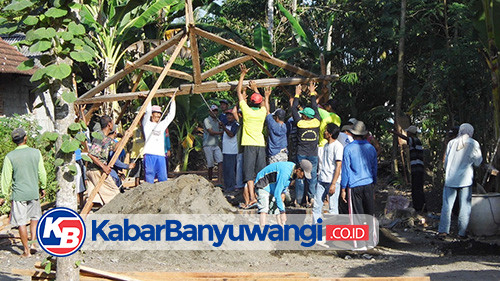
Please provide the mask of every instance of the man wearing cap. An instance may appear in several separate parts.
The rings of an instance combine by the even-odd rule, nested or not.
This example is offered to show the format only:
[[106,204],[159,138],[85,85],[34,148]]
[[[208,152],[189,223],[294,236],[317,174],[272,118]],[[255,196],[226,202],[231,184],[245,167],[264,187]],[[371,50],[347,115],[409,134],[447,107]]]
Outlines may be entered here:
[[[11,217],[10,224],[19,227],[19,233],[24,249],[22,256],[26,257],[30,256],[30,249],[28,243],[28,231],[26,225],[30,223],[30,241],[36,242],[36,229],[37,223],[42,214],[41,208],[39,200],[45,196],[45,189],[47,182],[46,173],[42,156],[38,149],[28,147],[26,144],[27,139],[26,132],[21,127],[13,131],[11,135],[13,142],[18,146],[14,150],[8,153],[4,159],[3,167],[0,181],[2,194],[1,203],[3,204],[5,196],[9,194],[10,187],[12,188],[11,201],[12,199]],[[42,196],[40,198],[39,189],[41,189]]]
[[[266,122],[268,131],[268,139],[267,154],[269,163],[284,162],[288,160],[287,141],[288,131],[287,126],[285,123],[285,111],[279,107],[274,113],[270,114],[269,110],[267,110]],[[266,108],[269,109],[270,107],[269,102],[269,98],[271,94],[271,88],[266,86],[265,91],[265,100]]]
[[[306,107],[299,112],[298,108],[300,96],[302,92],[302,86],[297,84],[292,107],[292,115],[297,128],[297,135],[298,139],[297,148],[297,161],[299,162],[305,159],[311,162],[312,166],[312,175],[311,179],[306,179],[307,189],[307,193],[309,200],[307,204],[308,208],[312,206],[314,201],[314,196],[316,192],[318,164],[318,148],[320,124],[320,117],[317,108],[315,86],[311,81],[308,86],[311,103],[311,107]],[[295,184],[297,205],[303,202],[305,188],[304,187],[304,180],[297,180]]]
[[[372,132],[367,131],[365,138],[376,150],[378,156],[381,152],[381,148],[380,144],[376,138],[370,133]],[[349,124],[353,126],[358,120],[355,118],[350,118],[348,122]]]
[[241,144],[244,150],[243,163],[243,167],[244,181],[248,184],[244,187],[243,196],[245,201],[242,207],[246,208],[250,207],[258,201],[255,198],[254,181],[256,174],[266,166],[266,160],[265,141],[263,133],[263,129],[267,111],[265,107],[261,106],[263,98],[259,92],[254,81],[250,81],[249,86],[254,92],[250,98],[250,104],[247,104],[246,97],[243,90],[243,81],[248,70],[242,63],[240,66],[241,72],[239,82],[237,88],[237,93],[239,101],[239,105],[243,116],[243,126]]
[[368,132],[363,121],[357,121],[349,131],[353,135],[354,141],[344,148],[342,164],[341,191],[341,199],[348,204],[349,214],[365,214],[374,215],[374,185],[377,179],[377,154],[375,148],[364,138]]
[[224,99],[221,99],[219,103],[220,114],[218,117],[221,122],[225,125],[228,121],[227,119],[227,115],[226,111],[227,111],[229,107],[229,103],[228,100]]
[[410,156],[411,175],[412,197],[413,208],[418,212],[426,212],[424,189],[423,191],[424,178],[424,174],[425,170],[424,168],[423,149],[421,140],[417,137],[418,129],[416,126],[413,125],[404,130],[407,134],[406,136],[398,132],[393,131],[394,134],[407,142],[409,148]]
[[260,215],[260,225],[262,226],[266,224],[266,217],[269,213],[279,215],[278,219],[278,223],[282,225],[286,222],[286,218],[285,207],[283,198],[286,190],[294,176],[296,179],[311,178],[312,164],[307,160],[303,160],[297,165],[292,162],[276,162],[268,165],[257,174],[255,181],[255,186],[258,196],[258,211]]
[[352,125],[345,125],[343,126],[342,126],[338,137],[337,140],[338,141],[345,147],[346,146],[354,140],[351,133],[350,134],[349,130],[352,129]]
[[237,112],[231,109],[227,109],[226,112],[227,122],[224,126],[221,121],[221,126],[223,130],[222,150],[223,156],[223,167],[224,183],[225,191],[233,191],[236,186],[236,179],[237,157],[239,149],[238,144],[238,136],[239,126],[238,122],[236,122],[234,114],[237,114]]
[[220,147],[220,137],[224,132],[221,127],[222,123],[218,118],[218,107],[215,105],[211,105],[210,108],[209,116],[205,118],[203,124],[204,124],[203,147],[207,163],[208,171],[208,180],[211,181],[213,176],[213,169],[216,162],[218,166],[218,173],[216,186],[222,184],[222,176],[223,170],[222,166],[223,160],[223,156]]
[[176,112],[176,108],[175,95],[171,102],[169,111],[166,117],[162,120],[160,120],[162,116],[162,109],[159,105],[152,106],[150,101],[147,107],[144,117],[142,121],[145,136],[144,155],[145,181],[153,184],[156,177],[158,182],[167,181],[168,177],[167,173],[165,151],[165,138],[164,133],[172,121],[174,120]]

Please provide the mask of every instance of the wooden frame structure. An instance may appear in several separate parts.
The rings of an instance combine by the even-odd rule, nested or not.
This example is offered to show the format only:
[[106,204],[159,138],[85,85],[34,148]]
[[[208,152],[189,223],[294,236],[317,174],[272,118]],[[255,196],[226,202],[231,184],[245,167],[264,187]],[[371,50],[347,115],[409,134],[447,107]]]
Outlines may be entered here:
[[[146,110],[146,106],[155,97],[192,94],[199,94],[209,92],[235,90],[239,81],[219,83],[215,81],[203,82],[207,78],[245,62],[252,60],[269,78],[255,80],[257,87],[271,87],[304,84],[310,81],[319,82],[325,82],[339,79],[337,75],[318,75],[309,71],[273,57],[263,50],[258,51],[206,31],[195,26],[192,5],[192,0],[185,0],[186,24],[185,29],[133,62],[129,62],[125,67],[114,75],[88,91],[76,100],[74,104],[92,104],[94,110],[104,102],[136,100],[140,97],[146,97],[144,102],[130,127],[125,133],[121,141],[117,144],[116,151],[121,151],[125,146]],[[200,63],[200,57],[198,49],[197,36],[202,37],[244,54],[244,56],[231,60],[202,73]],[[160,74],[152,89],[144,92],[135,92],[136,84],[132,92],[113,95],[96,95],[106,88],[122,79],[137,69],[154,72]],[[192,74],[172,69],[175,60],[189,38],[193,67]],[[261,60],[299,75],[302,77],[274,78],[270,72],[266,70],[258,60]],[[103,173],[99,181],[90,194],[84,207],[81,212],[82,217],[86,218],[92,207],[92,202],[108,175]],[[176,47],[167,64],[163,68],[146,64],[155,57],[173,46]],[[193,83],[181,84],[178,88],[158,89],[166,76],[182,79]],[[116,152],[107,165],[112,167],[120,154]],[[248,85],[249,80],[244,80],[244,86]],[[285,89],[286,93],[291,97],[290,93]]]

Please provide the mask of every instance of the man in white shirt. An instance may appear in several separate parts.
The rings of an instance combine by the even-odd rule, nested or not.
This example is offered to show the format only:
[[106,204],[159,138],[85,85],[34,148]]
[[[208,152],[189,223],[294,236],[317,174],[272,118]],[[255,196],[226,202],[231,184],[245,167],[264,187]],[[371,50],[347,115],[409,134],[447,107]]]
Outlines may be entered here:
[[165,142],[164,132],[175,117],[176,111],[175,95],[171,102],[170,109],[166,117],[161,122],[162,111],[161,107],[157,105],[152,106],[150,102],[148,105],[142,122],[146,139],[144,147],[144,157],[145,181],[153,184],[156,177],[158,182],[167,181],[167,174],[164,142]]
[[443,192],[443,202],[439,226],[438,230],[440,238],[444,238],[449,234],[451,219],[451,212],[458,192],[459,203],[460,209],[458,219],[458,237],[465,238],[471,211],[471,199],[472,193],[471,188],[473,181],[474,170],[473,166],[478,167],[482,161],[482,156],[479,144],[476,140],[472,139],[474,129],[470,124],[465,123],[460,126],[458,136],[450,141],[447,146],[444,165],[445,169],[445,180]]
[[340,131],[339,127],[333,123],[328,123],[324,133],[324,138],[329,142],[324,145],[322,160],[318,179],[318,183],[315,195],[313,209],[313,218],[315,223],[322,215],[322,210],[324,199],[328,194],[329,198],[329,214],[339,214],[338,204],[340,191],[340,184],[342,164],[343,152],[344,147],[337,139],[339,135]]

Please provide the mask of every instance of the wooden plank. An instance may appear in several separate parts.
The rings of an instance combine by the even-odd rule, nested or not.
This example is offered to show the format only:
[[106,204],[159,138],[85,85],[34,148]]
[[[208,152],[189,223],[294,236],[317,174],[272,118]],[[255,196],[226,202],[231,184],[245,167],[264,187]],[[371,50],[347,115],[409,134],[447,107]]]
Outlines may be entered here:
[[194,30],[197,35],[204,37],[210,40],[228,47],[267,62],[290,71],[306,77],[316,77],[319,76],[309,71],[296,66],[290,64],[282,60],[273,57],[268,54],[264,51],[260,52],[250,48],[242,45],[230,40],[225,39],[219,36],[203,30],[197,27],[193,27],[189,30]]
[[112,84],[118,81],[131,72],[142,65],[148,62],[162,52],[166,50],[174,45],[179,42],[180,39],[184,37],[185,31],[180,32],[167,41],[163,43],[143,56],[133,63],[133,66],[125,68],[121,70],[111,77],[102,82],[84,94],[78,99],[83,99],[92,97],[108,87]]
[[[168,71],[167,76],[169,76],[189,81],[193,81],[193,76],[185,72],[172,69]],[[143,65],[139,67],[139,69],[157,73],[161,73],[163,69],[162,67],[150,65]]]
[[[207,81],[209,82],[204,82],[199,85],[191,84],[182,84],[177,88],[159,89],[154,96],[160,97],[172,96],[177,91],[176,95],[183,95],[190,94],[192,88],[194,93],[201,93],[221,91],[232,91],[236,89],[238,81],[225,82]],[[299,84],[307,84],[309,81],[318,82],[325,80],[329,81],[338,79],[338,75],[332,75],[328,76],[322,76],[313,78],[299,77],[277,78],[270,78],[253,80],[259,88],[268,86],[272,87],[281,86],[291,86]],[[135,100],[148,94],[147,90],[146,91],[135,92],[123,93],[112,95],[101,96],[85,99],[75,101],[76,104],[90,104],[98,102],[106,102],[124,100]],[[243,81],[243,87],[248,86],[249,80]]]
[[114,280],[127,281],[140,281],[140,279],[136,279],[136,278],[124,275],[121,272],[120,274],[106,271],[92,268],[90,267],[84,266],[80,266],[80,272],[89,273],[96,275],[100,277],[104,277],[109,278]]
[[[128,141],[132,135],[139,122],[146,110],[147,105],[151,102],[161,84],[166,76],[166,74],[170,69],[180,52],[187,40],[188,35],[184,35],[182,39],[179,42],[163,71],[158,78],[158,79],[149,93],[147,97],[129,128],[125,133],[123,137],[117,145],[114,152],[121,151],[125,146]],[[108,175],[105,173],[103,173],[99,181],[90,194],[84,207],[81,212],[82,219],[85,219],[87,215],[90,211],[93,205],[93,200],[97,194],[100,188]],[[112,167],[118,158],[120,153],[114,153],[113,158],[108,162],[108,167]]]
[[[192,60],[193,68],[193,75],[194,83],[199,85],[202,81],[201,76],[201,72],[200,59],[197,40],[196,35],[193,30],[194,26],[194,22],[190,24],[188,33],[189,31],[190,44]],[[186,1],[190,3],[190,0]]]
[[202,73],[201,75],[201,79],[204,80],[216,74],[243,63],[252,59],[252,57],[247,55],[247,56],[240,57],[226,62],[209,70]]

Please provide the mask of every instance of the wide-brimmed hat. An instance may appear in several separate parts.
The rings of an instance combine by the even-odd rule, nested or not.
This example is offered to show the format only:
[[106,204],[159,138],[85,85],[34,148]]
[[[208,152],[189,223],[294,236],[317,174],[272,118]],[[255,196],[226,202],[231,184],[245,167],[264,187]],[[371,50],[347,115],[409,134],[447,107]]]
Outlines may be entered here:
[[342,126],[341,130],[342,132],[346,131],[350,131],[353,127],[353,125],[346,125]]
[[304,174],[307,179],[311,179],[312,177],[312,173],[311,175],[312,169],[312,164],[309,160],[305,159],[304,159],[299,162],[300,167],[304,172]]
[[350,132],[354,135],[359,136],[363,136],[367,134],[368,132],[366,129],[366,127],[363,121],[357,121],[349,131]]
[[350,118],[348,121],[349,124],[350,122],[353,126],[358,120],[355,118]]
[[405,129],[405,131],[413,134],[417,134],[418,132],[418,128],[416,126],[412,125],[410,126],[409,127]]
[[312,108],[308,107],[304,108],[303,110],[299,111],[299,113],[304,115],[310,118],[314,118],[315,114],[315,112]]
[[152,112],[157,112],[161,113],[162,112],[161,107],[157,105],[153,105],[152,108]]

